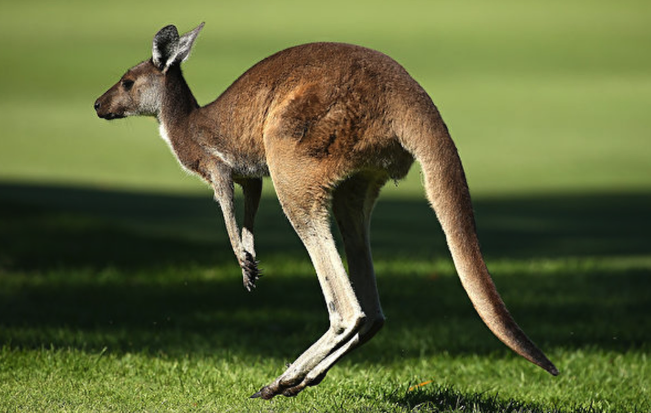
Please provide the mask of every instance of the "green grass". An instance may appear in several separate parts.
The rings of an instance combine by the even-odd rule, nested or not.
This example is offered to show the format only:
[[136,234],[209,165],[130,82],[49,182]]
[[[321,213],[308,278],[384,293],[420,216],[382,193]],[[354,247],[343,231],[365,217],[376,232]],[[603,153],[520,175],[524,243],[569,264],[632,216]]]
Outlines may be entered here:
[[[0,7],[1,56],[0,87],[0,411],[17,412],[186,412],[378,412],[645,412],[651,410],[650,367],[651,243],[651,147],[649,143],[651,95],[651,8],[648,2],[562,1],[527,3],[506,0],[497,2],[324,2],[317,5],[293,2],[64,2],[4,2]],[[257,248],[265,276],[252,294],[246,293],[217,208],[206,188],[182,172],[156,134],[156,122],[145,119],[108,123],[95,118],[91,103],[130,66],[148,57],[153,32],[169,22],[186,31],[202,21],[208,22],[184,71],[199,100],[206,104],[255,61],[284,47],[313,40],[344,41],[375,47],[400,61],[432,95],[452,130],[469,178],[484,252],[499,289],[515,318],[556,364],[562,374],[555,378],[509,352],[482,324],[459,285],[438,225],[422,196],[417,167],[399,187],[388,185],[375,213],[372,232],[375,262],[387,324],[376,338],[333,368],[324,382],[293,399],[251,400],[247,398],[274,377],[327,328],[327,311],[307,256],[281,213],[268,181],[258,221]]]
[[[555,379],[507,351],[479,321],[457,280],[434,217],[423,200],[385,200],[378,205],[374,221],[374,246],[382,300],[388,320],[386,328],[371,342],[332,370],[325,382],[292,400],[277,399],[271,404],[246,398],[273,377],[327,327],[327,317],[313,270],[273,198],[264,198],[260,218],[260,257],[266,275],[252,294],[245,293],[216,208],[207,196],[156,195],[50,186],[0,185],[2,291],[0,295],[1,332],[0,398],[11,411],[235,411],[409,411],[419,404],[421,411],[447,411],[474,406],[484,411],[566,411],[645,411],[649,408],[648,307],[651,297],[651,262],[645,241],[651,226],[642,218],[651,205],[649,195],[576,196],[476,200],[480,231],[495,280],[515,317],[556,363],[563,374]],[[434,382],[411,392],[408,387],[429,380]]]

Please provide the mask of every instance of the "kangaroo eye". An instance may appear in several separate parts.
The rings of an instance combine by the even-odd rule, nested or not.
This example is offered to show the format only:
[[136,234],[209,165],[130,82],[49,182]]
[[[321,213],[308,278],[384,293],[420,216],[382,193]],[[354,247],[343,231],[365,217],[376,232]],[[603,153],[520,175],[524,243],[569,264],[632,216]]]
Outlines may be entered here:
[[130,91],[134,84],[134,82],[135,81],[126,79],[122,81],[122,86],[126,91]]

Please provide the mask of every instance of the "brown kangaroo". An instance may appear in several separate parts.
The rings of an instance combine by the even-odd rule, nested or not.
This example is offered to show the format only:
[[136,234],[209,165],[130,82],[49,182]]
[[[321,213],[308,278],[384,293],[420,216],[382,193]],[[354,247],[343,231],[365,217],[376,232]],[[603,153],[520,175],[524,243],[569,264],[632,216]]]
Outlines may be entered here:
[[[427,93],[397,62],[377,51],[349,44],[317,43],[293,47],[266,58],[245,72],[216,101],[200,108],[183,77],[180,64],[186,60],[203,24],[181,37],[174,26],[166,26],[154,36],[152,58],[135,66],[93,104],[99,118],[114,119],[137,115],[157,116],[161,134],[182,166],[210,183],[223,214],[230,242],[242,270],[244,286],[250,291],[259,277],[253,234],[254,217],[260,200],[263,176],[270,176],[283,210],[310,255],[327,304],[331,328],[276,379],[251,397],[270,399],[278,394],[292,397],[308,386],[316,385],[342,356],[372,338],[385,323],[379,300],[369,242],[369,225],[373,206],[384,182],[405,177],[415,158],[421,165],[427,197],[440,222],[461,282],[480,317],[494,334],[512,350],[556,376],[557,369],[514,322],[499,295],[486,268],[478,242],[470,196],[460,158],[440,114]],[[350,275],[346,272],[330,230],[330,207],[342,234]],[[245,212],[241,234],[235,219],[233,195],[235,182],[243,187]]]

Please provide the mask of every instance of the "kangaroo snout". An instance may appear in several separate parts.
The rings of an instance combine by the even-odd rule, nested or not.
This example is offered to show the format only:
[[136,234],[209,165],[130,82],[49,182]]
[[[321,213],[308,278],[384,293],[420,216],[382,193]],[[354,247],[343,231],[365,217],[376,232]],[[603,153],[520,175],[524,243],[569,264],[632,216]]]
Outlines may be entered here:
[[97,114],[97,116],[101,118],[105,118],[105,114],[104,114],[101,112],[100,111],[102,107],[102,102],[101,104],[100,99],[97,99],[94,103],[94,108]]
[[108,105],[102,103],[102,99],[101,97],[94,102],[94,108],[96,112],[98,117],[103,119],[110,120],[123,118],[126,116],[110,111],[105,110]]
[[94,108],[98,117],[101,118],[106,119],[108,118],[110,114],[106,113],[102,110],[104,105],[103,105],[101,101],[101,97],[94,102]]

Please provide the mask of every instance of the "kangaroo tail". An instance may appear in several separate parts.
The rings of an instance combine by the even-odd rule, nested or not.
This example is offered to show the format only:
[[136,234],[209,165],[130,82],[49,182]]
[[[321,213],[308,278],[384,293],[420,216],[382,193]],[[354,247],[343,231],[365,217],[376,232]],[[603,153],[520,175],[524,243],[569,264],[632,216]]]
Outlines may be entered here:
[[440,222],[460,280],[478,314],[490,330],[506,345],[518,354],[554,375],[558,375],[558,370],[536,345],[531,341],[516,323],[508,311],[495,286],[487,269],[480,250],[470,196],[463,168],[455,146],[444,123],[435,107],[430,103],[427,113],[411,113],[405,124],[410,124],[400,134],[403,146],[407,148],[421,165],[427,197]]

